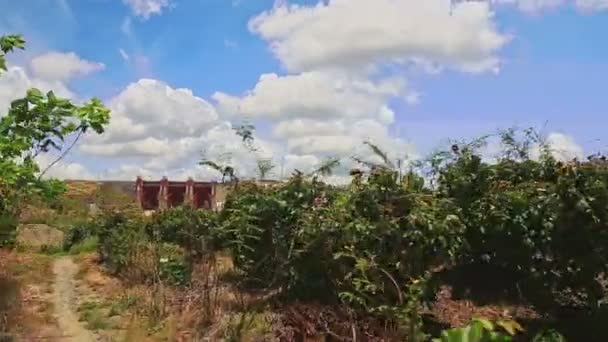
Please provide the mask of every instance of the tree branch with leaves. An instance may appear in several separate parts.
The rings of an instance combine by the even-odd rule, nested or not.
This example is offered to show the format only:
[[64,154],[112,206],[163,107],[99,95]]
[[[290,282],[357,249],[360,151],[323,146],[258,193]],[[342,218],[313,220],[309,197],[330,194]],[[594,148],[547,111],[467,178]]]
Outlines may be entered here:
[[[110,118],[110,112],[99,99],[95,98],[81,105],[75,104],[69,100],[58,97],[51,91],[44,93],[33,87],[21,98],[12,101],[7,113],[0,120],[0,226],[0,244],[7,239],[1,235],[3,231],[9,231],[14,222],[23,202],[33,195],[55,196],[61,184],[56,182],[49,182],[42,179],[45,173],[70,152],[82,135],[91,131],[101,135]],[[21,35],[7,35],[0,37],[0,73],[7,70],[6,63],[6,54],[17,49],[24,49],[25,41]],[[41,172],[36,160],[39,155],[50,152],[52,149],[61,152],[59,156]],[[68,147],[64,150],[66,138],[76,135]]]

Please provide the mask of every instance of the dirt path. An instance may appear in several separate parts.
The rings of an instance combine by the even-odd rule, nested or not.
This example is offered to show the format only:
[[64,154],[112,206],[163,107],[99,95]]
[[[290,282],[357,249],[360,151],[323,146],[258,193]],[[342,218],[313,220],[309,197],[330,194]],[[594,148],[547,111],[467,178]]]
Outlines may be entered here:
[[55,281],[53,285],[54,294],[53,298],[57,320],[62,333],[62,337],[59,341],[68,342],[92,342],[96,341],[94,334],[82,326],[78,319],[78,316],[74,309],[76,305],[75,286],[75,282],[74,278],[78,270],[78,266],[74,263],[70,257],[61,257],[54,261],[53,270],[55,277]]

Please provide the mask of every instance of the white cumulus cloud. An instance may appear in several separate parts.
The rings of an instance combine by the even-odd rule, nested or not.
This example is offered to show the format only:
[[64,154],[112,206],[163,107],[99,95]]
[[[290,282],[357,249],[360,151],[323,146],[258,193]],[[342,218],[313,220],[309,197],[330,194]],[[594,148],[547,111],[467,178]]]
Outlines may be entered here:
[[171,0],[123,0],[124,3],[131,7],[134,14],[144,19],[147,19],[152,16],[161,14],[165,8],[169,7],[173,4]]
[[339,73],[312,71],[294,75],[280,76],[276,74],[265,74],[260,77],[258,82],[251,91],[240,97],[231,96],[220,92],[213,95],[219,110],[223,115],[251,118],[287,119],[292,118],[359,118],[372,116],[388,123],[392,122],[394,113],[385,105],[388,99],[400,96],[410,93],[402,79],[388,79],[378,82],[372,82],[363,77]]
[[143,79],[129,85],[108,103],[113,115],[110,124],[103,136],[89,136],[80,147],[80,151],[92,155],[114,159],[127,160],[131,161],[109,171],[104,177],[128,178],[139,172],[157,177],[164,175],[172,175],[180,178],[190,171],[192,176],[201,175],[217,177],[216,173],[207,168],[195,166],[204,152],[207,159],[216,160],[231,157],[224,162],[234,166],[241,175],[253,176],[255,172],[255,160],[259,157],[272,157],[273,146],[262,139],[256,139],[256,144],[261,148],[259,153],[251,153],[235,133],[230,122],[220,120],[214,107],[205,100],[194,95],[190,89],[174,88],[159,80]]
[[[559,161],[570,161],[574,159],[582,160],[585,157],[583,148],[571,136],[557,132],[551,132],[545,137],[545,142],[552,156]],[[537,145],[531,148],[530,153],[530,157],[533,159],[539,159],[541,150],[539,146]]]
[[573,137],[562,133],[554,132],[548,135],[546,141],[550,148],[551,152],[556,159],[564,161],[568,161],[576,158],[580,160],[584,158],[584,152],[582,147],[575,141]]
[[30,66],[33,76],[46,80],[59,81],[64,81],[79,76],[83,76],[104,69],[105,67],[104,63],[92,62],[84,59],[72,52],[67,53],[59,52],[49,52],[33,58],[30,62]]
[[[66,180],[64,179],[81,180],[91,180],[96,178],[87,167],[79,163],[69,161],[61,160],[56,163],[44,174],[43,178],[52,178]],[[56,160],[57,156],[49,154],[41,154],[36,159],[41,171],[46,169],[50,164]]]
[[303,71],[329,67],[369,67],[392,62],[418,62],[433,63],[468,71],[498,71],[500,60],[497,55],[498,50],[509,41],[509,37],[499,32],[496,27],[490,5],[485,2],[460,2],[454,3],[450,0],[330,0],[313,6],[290,5],[280,2],[274,8],[255,17],[249,23],[250,30],[268,41],[273,52],[290,71]]

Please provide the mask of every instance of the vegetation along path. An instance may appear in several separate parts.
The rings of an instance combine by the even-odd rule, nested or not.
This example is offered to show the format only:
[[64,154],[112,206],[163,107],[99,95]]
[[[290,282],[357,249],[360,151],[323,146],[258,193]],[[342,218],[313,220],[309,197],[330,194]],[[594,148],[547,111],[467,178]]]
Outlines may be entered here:
[[74,263],[70,257],[60,257],[54,261],[53,269],[55,276],[53,301],[54,299],[55,313],[62,333],[62,337],[61,341],[66,341],[91,342],[96,340],[92,332],[84,328],[78,320],[78,316],[74,310],[75,304],[75,282],[74,278],[79,267]]

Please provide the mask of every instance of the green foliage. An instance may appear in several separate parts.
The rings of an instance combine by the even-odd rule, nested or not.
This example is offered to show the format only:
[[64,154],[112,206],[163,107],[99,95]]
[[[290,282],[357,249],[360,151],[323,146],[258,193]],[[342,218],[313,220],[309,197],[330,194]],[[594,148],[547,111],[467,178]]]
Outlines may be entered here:
[[[300,176],[296,176],[285,186],[273,188],[258,187],[254,184],[245,184],[229,195],[221,215],[223,230],[228,247],[232,250],[235,264],[254,283],[291,288],[299,282],[301,274],[296,269],[303,265],[299,262],[311,245],[301,245],[309,242],[301,239],[304,227],[299,222],[304,212],[313,208],[315,201],[327,187],[315,181],[308,181]],[[310,289],[315,288],[315,284],[309,284]],[[308,280],[315,277],[311,274]]]
[[[500,321],[495,324],[485,319],[475,319],[468,326],[443,331],[440,337],[433,339],[433,342],[508,342],[513,340],[512,336],[524,330],[515,322]],[[503,331],[497,331],[499,327]]]
[[65,251],[70,251],[74,248],[82,243],[86,240],[96,238],[97,230],[97,226],[101,220],[99,217],[97,221],[92,220],[79,224],[75,225],[68,229],[64,236],[63,249]]
[[246,279],[259,285],[282,289],[284,294],[297,298],[321,299],[336,302],[340,299],[354,308],[377,314],[397,324],[406,334],[422,337],[420,315],[420,302],[425,295],[429,269],[454,261],[462,243],[461,238],[464,228],[457,214],[458,210],[449,200],[435,198],[423,193],[415,192],[416,186],[408,187],[398,182],[392,170],[378,169],[364,179],[360,179],[347,188],[333,188],[315,180],[307,180],[300,174],[295,174],[287,184],[271,188],[261,188],[254,185],[242,186],[230,195],[221,214],[222,228],[231,249],[235,265]]
[[0,37],[0,71],[6,71],[7,69],[5,55],[10,52],[11,52],[15,49],[25,49],[25,41],[21,35],[6,35]]
[[[56,181],[50,182],[41,179],[45,172],[69,151],[83,134],[91,130],[98,134],[102,133],[109,120],[109,112],[98,99],[93,99],[82,105],[76,105],[66,99],[59,98],[51,91],[45,94],[37,89],[30,89],[23,98],[12,101],[8,113],[0,118],[0,216],[2,225],[0,229],[3,242],[14,228],[10,221],[10,217],[18,217],[19,211],[24,200],[36,195],[49,199],[54,197],[63,187]],[[6,70],[5,54],[17,48],[24,48],[25,41],[18,35],[0,36],[0,70]],[[62,152],[60,157],[41,172],[35,160],[38,155],[48,152],[51,148]],[[66,138],[76,135],[69,147],[64,148]]]
[[146,227],[146,231],[152,240],[175,244],[183,248],[187,253],[187,261],[190,266],[195,262],[203,257],[213,253],[219,248],[218,236],[219,232],[218,229],[217,213],[210,211],[197,210],[187,206],[183,206],[163,211],[154,215]]
[[131,268],[134,262],[139,258],[156,258],[156,260],[151,260],[152,263],[158,262],[158,256],[148,255],[152,253],[147,253],[148,238],[145,232],[143,219],[138,217],[132,217],[126,214],[119,212],[103,215],[97,219],[95,230],[99,239],[99,246],[98,251],[102,260],[113,272],[118,273],[125,271],[136,271]]
[[160,257],[160,275],[161,279],[168,281],[171,285],[184,285],[188,283],[190,279],[190,272],[187,265],[181,260],[177,258]]
[[548,329],[540,332],[533,337],[532,342],[566,342],[566,340],[564,336],[558,332],[552,329]]
[[[461,218],[466,225],[464,237],[467,247],[462,255],[461,263],[486,264],[509,273],[538,291],[530,296],[541,306],[556,305],[557,293],[567,291],[586,299],[589,306],[594,307],[606,295],[597,278],[608,270],[608,168],[602,159],[593,159],[586,162],[573,161],[566,163],[556,161],[531,131],[526,131],[524,138],[518,139],[513,130],[502,134],[503,153],[494,164],[485,163],[475,149],[470,147],[456,148],[452,155],[446,158],[447,163],[438,168],[438,195],[450,198],[460,208]],[[528,152],[531,146],[540,146],[541,158],[533,161]]]
[[[426,187],[423,179],[413,169],[400,179],[386,154],[374,145],[368,144],[380,162],[358,161],[369,168],[369,173],[354,170],[352,185],[342,188],[330,187],[296,172],[288,183],[272,188],[243,185],[230,195],[220,216],[223,236],[232,252],[235,265],[245,278],[259,285],[277,288],[294,298],[339,299],[360,311],[375,313],[393,322],[411,338],[422,339],[420,308],[433,289],[429,286],[435,270],[460,265],[486,265],[515,276],[512,281],[524,282],[523,293],[542,309],[549,305],[559,305],[559,294],[568,291],[585,300],[589,308],[597,308],[606,294],[598,279],[608,271],[608,166],[600,156],[586,161],[558,162],[534,132],[509,130],[501,134],[502,150],[497,160],[486,162],[478,151],[485,144],[483,139],[464,145],[454,145],[451,150],[437,154],[430,160],[432,187]],[[540,157],[532,160],[530,150],[538,148]],[[488,332],[486,336],[504,340],[500,333]],[[477,331],[484,326],[476,323],[467,330]]]
[[96,251],[98,247],[99,239],[95,236],[90,236],[76,244],[72,245],[69,249],[69,254],[75,255],[85,253],[90,253]]

